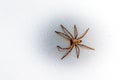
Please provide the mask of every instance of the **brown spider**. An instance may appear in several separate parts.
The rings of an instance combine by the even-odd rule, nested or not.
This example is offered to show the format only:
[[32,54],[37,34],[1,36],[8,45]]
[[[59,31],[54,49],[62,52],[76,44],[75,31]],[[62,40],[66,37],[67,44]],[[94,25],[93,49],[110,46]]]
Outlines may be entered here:
[[92,50],[96,50],[95,49],[83,44],[82,45],[82,40],[81,39],[85,36],[89,29],[89,28],[81,35],[83,36],[78,37],[78,33],[76,25],[74,25],[74,36],[62,25],[60,25],[64,33],[56,31],[55,30],[56,33],[70,41],[70,46],[67,48],[63,48],[59,46],[57,46],[58,50],[60,49],[63,50],[68,50],[68,51],[61,59],[65,58],[72,50],[74,47],[75,46],[77,53],[77,58],[79,58],[80,50],[79,46],[82,46]]

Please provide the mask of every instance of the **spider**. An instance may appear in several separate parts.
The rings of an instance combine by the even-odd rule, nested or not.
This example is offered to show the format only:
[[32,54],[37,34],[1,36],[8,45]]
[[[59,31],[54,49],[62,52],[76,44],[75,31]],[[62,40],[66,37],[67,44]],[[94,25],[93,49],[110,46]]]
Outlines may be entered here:
[[59,46],[57,46],[58,50],[61,50],[59,49],[64,50],[68,50],[68,51],[61,59],[61,60],[65,58],[72,50],[75,46],[75,48],[77,53],[77,58],[79,58],[80,52],[80,46],[82,46],[92,50],[96,50],[95,49],[88,46],[84,44],[82,44],[82,40],[81,40],[87,33],[89,29],[89,27],[79,38],[78,35],[78,31],[76,25],[74,25],[74,37],[62,24],[60,25],[63,31],[63,32],[54,31],[56,32],[56,33],[70,41],[70,46],[67,48],[63,48]]

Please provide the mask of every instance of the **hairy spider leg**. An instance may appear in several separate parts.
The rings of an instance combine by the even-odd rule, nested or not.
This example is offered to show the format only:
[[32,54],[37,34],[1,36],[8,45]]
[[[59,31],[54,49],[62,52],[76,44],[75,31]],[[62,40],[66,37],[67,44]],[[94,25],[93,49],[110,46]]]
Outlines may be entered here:
[[72,47],[71,46],[67,48],[63,48],[59,46],[57,46],[57,47],[60,52],[60,48],[62,50],[68,50]]
[[87,48],[92,50],[96,50],[95,49],[83,44],[79,44],[79,45]]
[[80,53],[80,49],[78,45],[75,46],[77,54],[77,58],[79,58]]
[[55,31],[56,33],[65,38],[69,40],[70,40],[70,37],[68,35],[61,32]]
[[65,34],[70,35],[71,39],[73,39],[74,38],[72,34],[61,24],[62,25],[60,25]]
[[78,38],[79,39],[80,39],[84,37],[87,33],[89,29],[89,28],[82,34],[83,35]]
[[76,25],[74,25],[74,38],[76,39],[78,35],[78,31]]
[[73,44],[72,46],[68,52],[61,58],[61,60],[67,56],[72,50],[74,46]]

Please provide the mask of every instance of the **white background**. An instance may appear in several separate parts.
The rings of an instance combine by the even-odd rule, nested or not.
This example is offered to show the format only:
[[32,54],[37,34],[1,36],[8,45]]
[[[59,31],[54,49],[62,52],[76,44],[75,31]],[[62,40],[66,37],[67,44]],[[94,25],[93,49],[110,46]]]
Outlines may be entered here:
[[[120,0],[0,0],[0,80],[120,80],[120,28],[119,30],[120,24]],[[64,25],[71,31],[73,31],[73,25],[76,24],[78,28],[80,34],[85,31],[88,27],[90,28],[89,32],[83,40],[84,43],[96,49],[97,50],[93,51],[83,48],[81,50],[80,58],[76,59],[75,49],[62,61],[60,59],[66,52],[59,52],[56,47],[56,45],[67,47],[67,41],[59,36],[55,34],[54,30],[61,31],[60,24]]]

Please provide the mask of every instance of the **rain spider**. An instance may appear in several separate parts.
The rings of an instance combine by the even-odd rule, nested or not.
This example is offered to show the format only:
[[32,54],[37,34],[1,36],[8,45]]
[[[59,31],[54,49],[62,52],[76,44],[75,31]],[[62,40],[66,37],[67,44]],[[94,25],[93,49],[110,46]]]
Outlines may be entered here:
[[67,48],[63,48],[59,46],[57,46],[58,50],[60,49],[63,50],[68,50],[68,51],[61,59],[61,60],[67,56],[72,50],[75,46],[77,54],[77,58],[79,58],[80,51],[80,47],[78,46],[82,46],[92,50],[94,50],[94,48],[92,48],[86,45],[82,44],[82,40],[81,40],[87,33],[89,29],[89,28],[81,35],[83,36],[78,37],[78,31],[76,25],[74,25],[74,36],[62,25],[60,25],[63,31],[63,32],[54,31],[56,32],[56,33],[70,41],[70,46]]

